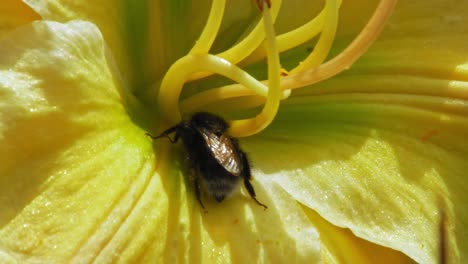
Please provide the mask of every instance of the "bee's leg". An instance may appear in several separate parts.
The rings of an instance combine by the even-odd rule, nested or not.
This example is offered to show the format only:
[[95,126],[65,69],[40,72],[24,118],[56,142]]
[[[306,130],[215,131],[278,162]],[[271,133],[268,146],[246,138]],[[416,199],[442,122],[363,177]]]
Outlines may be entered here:
[[188,168],[189,182],[193,182],[196,198],[198,202],[202,208],[204,213],[208,213],[202,202],[201,199],[200,185],[199,178],[199,168],[195,162],[194,161],[194,157],[191,157],[190,152],[189,154],[186,158],[186,166],[184,167]]
[[173,139],[172,139],[168,136],[167,136],[171,142],[172,143],[176,143],[179,139],[180,134],[176,132]]
[[[170,143],[175,143],[177,142],[179,138],[179,134],[175,131],[177,130],[177,125],[172,127],[164,131],[159,135],[158,136],[154,136],[148,133],[145,134],[153,139],[153,140],[158,139],[162,137],[166,137],[172,142]],[[176,132],[174,138],[175,139],[170,138],[169,135],[169,134],[173,133]]]
[[263,207],[265,209],[269,208],[264,204],[260,202],[256,199],[256,196],[255,191],[249,180],[246,178],[244,178],[244,184],[250,195],[253,200],[259,205]]
[[197,200],[201,206],[205,214],[206,213],[208,212],[202,202],[201,199],[200,187],[198,177],[195,177],[194,184],[195,193]]
[[245,153],[239,150],[239,154],[242,160],[243,166],[243,173],[242,175],[244,180],[244,184],[248,192],[253,200],[259,205],[267,209],[268,207],[264,204],[260,202],[256,199],[256,194],[254,188],[251,184],[250,182],[251,176],[250,166],[249,162]]

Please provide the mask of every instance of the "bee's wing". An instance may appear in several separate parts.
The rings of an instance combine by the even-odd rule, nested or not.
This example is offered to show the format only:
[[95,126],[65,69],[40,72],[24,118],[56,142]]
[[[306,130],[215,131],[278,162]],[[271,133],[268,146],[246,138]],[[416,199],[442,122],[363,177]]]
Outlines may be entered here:
[[236,176],[240,176],[242,168],[242,163],[235,147],[232,142],[231,138],[225,135],[218,136],[208,130],[201,128],[197,129],[204,139],[211,153],[221,166],[233,175]]

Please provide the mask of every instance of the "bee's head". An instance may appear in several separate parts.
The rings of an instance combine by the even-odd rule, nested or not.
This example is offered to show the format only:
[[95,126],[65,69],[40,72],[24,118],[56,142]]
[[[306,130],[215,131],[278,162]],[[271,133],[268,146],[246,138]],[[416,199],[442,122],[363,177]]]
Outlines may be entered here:
[[200,112],[193,114],[190,120],[190,122],[192,126],[204,128],[209,130],[216,134],[222,134],[226,132],[229,127],[228,123],[222,118],[216,115],[210,113],[204,112]]

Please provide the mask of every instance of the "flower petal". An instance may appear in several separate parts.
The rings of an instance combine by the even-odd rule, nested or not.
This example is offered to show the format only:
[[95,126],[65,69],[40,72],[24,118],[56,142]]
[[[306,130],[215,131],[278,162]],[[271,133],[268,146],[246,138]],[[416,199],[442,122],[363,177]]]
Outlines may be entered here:
[[350,262],[357,263],[390,263],[413,263],[415,262],[401,252],[379,245],[370,242],[356,236],[348,229],[340,228],[323,219],[320,215],[308,208],[304,207],[303,208],[310,220],[317,228],[320,234],[320,239],[322,250],[322,263],[346,263]]
[[[142,25],[133,25],[133,28],[125,23],[125,18],[123,14],[124,7],[128,8],[132,6],[125,5],[125,1],[107,1],[105,0],[95,1],[91,4],[86,1],[68,1],[54,0],[50,1],[24,0],[29,5],[45,19],[62,22],[78,19],[89,21],[95,24],[102,33],[106,42],[109,46],[125,81],[130,83],[135,74],[132,70],[132,61],[129,53],[129,43],[131,35],[129,30],[138,31]],[[129,9],[129,13],[141,9],[142,4],[136,5]],[[138,13],[141,19],[147,22],[142,14]]]
[[[164,146],[160,156],[158,171],[166,191],[170,195],[167,226],[161,227],[167,230],[167,240],[155,241],[148,247],[144,256],[139,259],[145,263],[156,258],[165,263],[191,262],[204,263],[240,263],[253,262],[258,263],[285,262],[291,263],[318,262],[320,258],[320,247],[317,233],[298,203],[275,183],[261,180],[252,182],[260,200],[270,207],[266,210],[256,204],[242,188],[240,192],[236,191],[229,197],[221,203],[216,202],[214,198],[202,192],[201,198],[208,212],[204,214],[195,196],[193,185],[188,179],[184,179],[184,170],[182,169],[180,153],[168,153],[172,146]],[[152,249],[165,246],[164,252],[160,257]]]
[[86,22],[75,21],[65,24],[50,22],[36,22],[12,32],[0,41],[0,136],[0,209],[0,262],[10,261],[44,263],[62,263],[77,260],[86,262],[92,260],[108,262],[118,257],[124,261],[132,258],[149,239],[166,235],[163,231],[156,233],[155,229],[165,222],[164,211],[167,200],[159,182],[159,177],[154,177],[154,158],[151,142],[130,119],[124,105],[123,88],[118,74],[100,33],[94,25]]
[[[168,0],[160,1],[122,1],[104,0],[94,1],[92,5],[87,1],[54,0],[48,1],[24,0],[46,19],[63,22],[75,19],[87,20],[98,26],[116,59],[118,66],[130,88],[139,94],[151,88],[152,84],[160,80],[165,72],[173,62],[188,52],[198,37],[204,25],[208,14],[211,1],[199,1],[196,5],[186,2]],[[149,99],[142,96],[141,100],[146,101]]]
[[[348,71],[328,81],[298,91],[283,109],[272,127],[260,136],[245,141],[257,167],[279,184],[299,201],[337,226],[350,228],[355,234],[378,244],[400,250],[419,263],[436,263],[443,252],[450,262],[463,263],[467,261],[468,244],[466,227],[468,216],[466,207],[468,186],[466,180],[468,145],[465,139],[468,132],[468,57],[466,28],[468,7],[466,2],[415,2],[401,2],[384,35],[365,56]],[[438,20],[430,14],[437,9]],[[275,154],[269,151],[275,149]]]
[[[261,262],[288,260],[299,263],[319,259],[320,254],[317,235],[298,203],[274,184],[254,182],[258,195],[272,206],[266,211],[254,204],[246,194],[237,194],[220,205],[210,197],[205,200],[209,213],[202,215],[190,184],[186,188],[178,156],[168,154],[168,142],[159,148],[160,158],[155,164],[151,141],[129,119],[119,91],[124,91],[97,28],[89,23],[76,21],[65,24],[50,22],[34,23],[11,34],[0,43],[0,52],[9,55],[0,58],[0,95],[1,145],[0,158],[4,161],[0,167],[0,206],[5,209],[0,212],[0,261],[37,262],[136,262],[167,262],[198,259],[202,261],[243,262],[254,258]],[[272,195],[268,198],[266,188]]]
[[[450,233],[447,240],[449,257],[455,259],[464,259],[463,253],[466,246],[466,232],[463,228],[467,210],[462,205],[468,202],[465,194],[468,188],[463,179],[468,168],[466,162],[468,151],[464,138],[468,132],[468,107],[465,106],[464,117],[448,112],[433,111],[412,106],[407,100],[393,101],[388,94],[385,100],[378,100],[379,96],[354,96],[345,94],[306,100],[302,103],[285,107],[273,126],[260,136],[248,140],[247,148],[258,169],[267,177],[281,186],[301,203],[315,210],[326,219],[337,226],[349,228],[356,234],[373,242],[402,251],[420,263],[435,263],[439,254],[439,225],[443,212],[449,215],[447,226]],[[447,205],[441,206],[441,199]]]

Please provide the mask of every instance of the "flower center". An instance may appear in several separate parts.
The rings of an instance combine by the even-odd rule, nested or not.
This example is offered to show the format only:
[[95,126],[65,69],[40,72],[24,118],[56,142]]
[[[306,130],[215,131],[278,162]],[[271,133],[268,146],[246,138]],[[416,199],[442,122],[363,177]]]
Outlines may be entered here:
[[[224,99],[251,96],[261,96],[263,107],[262,111],[252,118],[240,120],[232,120],[229,133],[236,137],[250,136],[263,130],[272,122],[278,110],[280,101],[289,97],[292,89],[303,87],[328,78],[347,68],[363,54],[381,31],[397,0],[382,0],[366,26],[354,41],[340,54],[333,59],[324,64],[334,40],[338,22],[338,12],[342,0],[326,0],[323,10],[313,19],[298,28],[277,36],[273,25],[281,7],[282,0],[256,0],[258,8],[261,12],[262,18],[251,32],[241,41],[229,49],[216,55],[208,54],[218,33],[225,10],[226,0],[217,0],[212,2],[210,13],[205,26],[198,40],[188,54],[178,60],[171,66],[161,82],[158,99],[159,106],[166,120],[173,124],[180,122],[179,97],[184,84],[188,82],[195,81],[215,73],[227,77],[236,82],[236,84],[210,89],[191,96],[183,100],[180,105],[183,112],[190,112],[195,111],[205,105]],[[279,53],[296,47],[312,39],[319,34],[321,34],[312,52],[302,62],[288,71],[280,68]],[[257,61],[266,57],[268,64],[268,80],[260,81],[236,65],[242,61]]]

